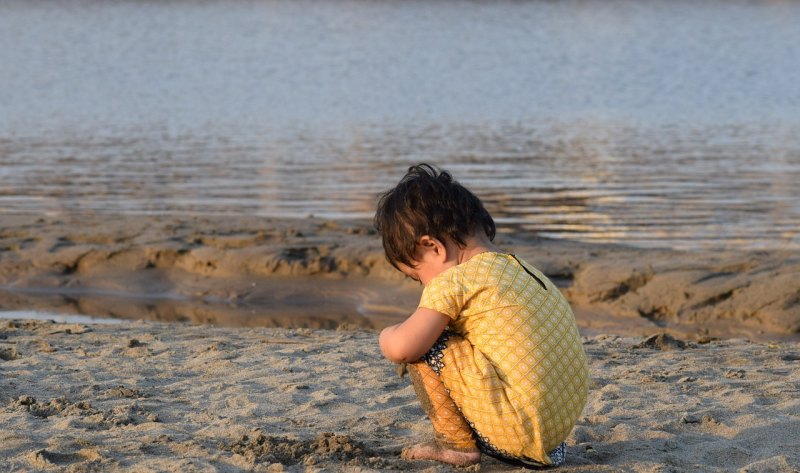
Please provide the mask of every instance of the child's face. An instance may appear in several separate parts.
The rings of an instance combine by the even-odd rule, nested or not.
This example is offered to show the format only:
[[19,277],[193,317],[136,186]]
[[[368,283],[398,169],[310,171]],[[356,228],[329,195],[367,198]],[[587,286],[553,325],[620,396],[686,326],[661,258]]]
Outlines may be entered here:
[[425,287],[429,281],[439,274],[442,271],[437,271],[434,266],[423,262],[417,262],[417,267],[415,268],[407,266],[398,262],[398,266],[403,273],[410,278],[421,283]]

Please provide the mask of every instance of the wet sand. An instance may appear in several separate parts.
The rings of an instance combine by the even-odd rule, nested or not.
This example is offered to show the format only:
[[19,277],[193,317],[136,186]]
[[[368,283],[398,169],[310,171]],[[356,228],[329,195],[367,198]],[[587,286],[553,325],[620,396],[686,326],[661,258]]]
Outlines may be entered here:
[[[385,262],[380,242],[368,221],[337,222],[314,219],[294,220],[223,218],[128,217],[111,219],[98,216],[47,217],[3,214],[0,229],[0,307],[9,310],[40,310],[120,318],[196,322],[230,326],[254,326],[332,328],[340,326],[378,328],[402,319],[416,305],[420,289]],[[579,323],[585,334],[607,333],[641,335],[664,331],[686,338],[737,337],[764,340],[800,340],[800,253],[791,251],[712,252],[698,253],[578,243],[546,239],[508,229],[496,238],[500,247],[524,257],[559,283],[578,314]]]

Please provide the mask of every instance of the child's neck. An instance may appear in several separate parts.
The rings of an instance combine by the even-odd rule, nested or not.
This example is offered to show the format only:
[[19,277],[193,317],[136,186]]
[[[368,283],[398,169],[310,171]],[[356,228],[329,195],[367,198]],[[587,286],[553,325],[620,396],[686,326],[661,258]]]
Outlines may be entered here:
[[481,235],[479,236],[471,236],[466,239],[464,247],[457,248],[457,264],[464,263],[476,255],[487,252],[500,252],[499,248],[490,241],[486,235]]

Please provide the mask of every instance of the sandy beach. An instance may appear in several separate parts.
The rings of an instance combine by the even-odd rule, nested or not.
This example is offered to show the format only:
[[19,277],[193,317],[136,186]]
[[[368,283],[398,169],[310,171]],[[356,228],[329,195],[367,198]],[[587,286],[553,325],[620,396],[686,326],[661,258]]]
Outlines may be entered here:
[[[399,451],[413,442],[432,438],[432,433],[407,378],[399,379],[390,363],[381,360],[374,332],[255,328],[223,328],[201,325],[144,322],[115,325],[91,325],[14,321],[0,327],[0,424],[0,470],[16,471],[459,471],[429,462],[400,460]],[[696,344],[665,338],[598,336],[584,339],[594,381],[585,413],[568,440],[568,461],[564,472],[625,471],[645,472],[690,471],[797,472],[800,461],[800,347],[795,343],[754,343],[739,339]],[[486,458],[470,471],[519,471],[514,467]]]
[[[515,472],[523,470],[487,456],[467,469],[399,458],[404,448],[435,439],[410,381],[379,353],[378,333],[416,311],[423,288],[388,264],[372,219],[380,195],[395,186],[409,167],[426,162],[447,171],[480,199],[497,224],[496,246],[541,270],[569,300],[589,362],[589,400],[567,440],[567,463],[556,472],[690,473],[800,473],[800,70],[800,1],[338,1],[112,1],[2,0],[0,9],[0,111],[0,472]],[[548,378],[530,376],[546,403],[557,400]],[[560,299],[544,306],[554,319],[568,320]],[[492,417],[492,431],[470,418],[489,436],[510,430]],[[427,213],[416,199],[412,210],[439,223],[442,211]],[[547,359],[530,370],[553,372]],[[525,371],[520,362],[497,376]],[[442,202],[421,191],[420,203]],[[540,348],[563,349],[563,339]]]
[[[415,306],[420,287],[404,279],[385,262],[379,240],[367,222],[217,218],[136,217],[109,220],[98,216],[3,215],[0,230],[0,309],[120,318],[117,324],[56,323],[38,320],[0,320],[0,471],[458,471],[430,462],[400,460],[401,448],[433,436],[411,387],[378,352],[376,329],[399,320]],[[800,256],[788,251],[692,253],[546,240],[510,230],[498,235],[498,245],[524,257],[556,281],[574,306],[590,362],[592,386],[584,414],[568,440],[567,471],[686,472],[691,471],[800,472]],[[473,471],[517,471],[512,467],[487,457]]]

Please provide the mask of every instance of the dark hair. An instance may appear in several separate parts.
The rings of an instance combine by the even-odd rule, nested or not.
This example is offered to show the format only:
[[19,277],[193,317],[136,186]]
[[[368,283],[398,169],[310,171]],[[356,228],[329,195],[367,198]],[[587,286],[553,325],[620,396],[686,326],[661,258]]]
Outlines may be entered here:
[[420,237],[427,235],[443,241],[450,239],[460,246],[465,246],[465,239],[479,231],[484,231],[490,240],[494,239],[496,232],[495,223],[478,197],[453,179],[449,173],[428,164],[422,163],[411,167],[397,186],[379,196],[374,222],[376,229],[380,232],[387,260],[396,268],[399,262],[412,267]]

